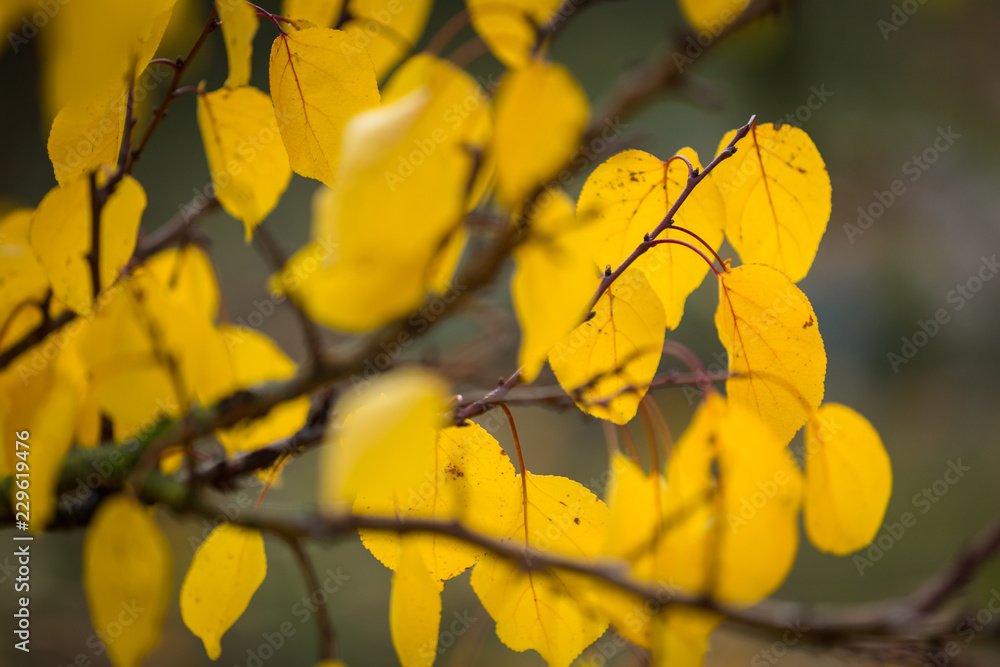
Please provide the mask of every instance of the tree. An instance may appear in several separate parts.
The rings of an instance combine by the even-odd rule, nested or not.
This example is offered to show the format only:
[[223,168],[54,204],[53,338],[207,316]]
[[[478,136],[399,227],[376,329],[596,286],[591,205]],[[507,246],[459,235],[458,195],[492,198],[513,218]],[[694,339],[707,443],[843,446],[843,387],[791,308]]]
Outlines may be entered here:
[[[615,124],[677,81],[703,51],[780,6],[777,2],[680,3],[692,29],[674,49],[628,71],[606,109],[594,116],[574,74],[548,56],[548,46],[586,0],[475,0],[419,54],[410,54],[430,11],[426,0],[361,3],[286,2],[281,16],[241,0],[218,0],[183,59],[155,58],[174,2],[77,1],[50,17],[63,45],[49,54],[51,125],[48,149],[57,183],[34,210],[13,210],[0,221],[5,251],[0,337],[3,437],[3,520],[28,535],[55,528],[87,526],[82,577],[95,629],[109,627],[129,603],[144,608],[106,648],[114,665],[137,665],[156,646],[170,597],[172,558],[152,510],[224,519],[198,546],[178,600],[184,622],[216,660],[222,636],[245,610],[267,573],[263,534],[287,541],[311,590],[319,584],[303,542],[359,536],[367,549],[394,572],[389,625],[402,664],[432,665],[437,651],[443,584],[472,567],[472,587],[510,649],[536,651],[551,665],[568,666],[610,627],[625,641],[650,650],[654,665],[701,664],[711,632],[725,619],[762,633],[784,634],[789,617],[810,619],[804,641],[897,642],[932,648],[944,637],[935,614],[1000,547],[1000,527],[990,530],[937,579],[904,600],[829,612],[767,600],[795,562],[801,510],[807,538],[821,551],[846,556],[870,544],[882,525],[893,482],[890,463],[875,427],[851,407],[823,401],[827,359],[816,316],[801,289],[830,217],[831,185],[820,152],[803,129],[753,118],[724,136],[710,159],[684,147],[664,159],[633,148],[593,161],[594,143],[616,141]],[[415,363],[403,354],[493,284],[513,262],[510,291],[522,335],[518,361],[493,390],[465,398],[435,363]],[[298,364],[250,324],[229,322],[220,309],[214,270],[194,228],[216,206],[233,216],[275,266],[270,289],[293,306],[309,355]],[[132,173],[180,94],[193,94],[212,185],[155,232],[138,235],[147,195]],[[527,470],[511,405],[573,406],[603,423],[609,444],[608,489],[603,500],[569,477],[537,475]],[[293,515],[228,510],[242,482],[256,474],[272,481],[305,450],[321,445],[319,510]],[[713,372],[683,343],[666,336],[683,318],[685,301],[711,271],[719,289],[715,324],[729,367]],[[322,182],[313,199],[312,240],[287,258],[264,225],[294,174]],[[230,72],[221,89],[181,84],[204,43],[222,33]],[[677,444],[648,393],[672,388],[690,391],[700,405]],[[508,69],[497,87],[476,80],[459,65],[484,44]],[[272,31],[268,92],[249,86],[251,52],[266,31]],[[325,606],[319,604],[320,660],[335,664],[339,652]],[[516,444],[513,461],[479,423],[504,415]],[[156,70],[172,71],[163,100],[145,115],[139,111]],[[593,168],[576,203],[563,190],[570,167]],[[472,22],[476,40],[440,57],[461,21]],[[642,457],[624,426],[638,416],[648,437]],[[804,426],[804,462],[793,459],[787,445]],[[347,343],[329,346],[323,328],[353,334]],[[28,612],[16,631],[25,651],[31,644]],[[719,255],[724,237],[738,254],[739,265]],[[559,384],[535,382],[547,362]],[[685,368],[660,370],[665,355]],[[200,446],[214,436],[222,450]]]

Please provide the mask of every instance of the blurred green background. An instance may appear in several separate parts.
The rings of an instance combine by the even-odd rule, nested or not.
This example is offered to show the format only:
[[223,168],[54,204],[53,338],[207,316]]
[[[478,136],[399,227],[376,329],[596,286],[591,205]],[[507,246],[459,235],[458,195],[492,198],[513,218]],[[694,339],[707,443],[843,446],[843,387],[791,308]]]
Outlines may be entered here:
[[[757,114],[761,121],[795,122],[809,133],[825,158],[833,185],[833,213],[815,265],[801,285],[815,307],[829,357],[826,399],[847,403],[869,417],[882,434],[893,461],[896,482],[886,521],[912,511],[917,522],[898,539],[883,536],[884,554],[861,572],[856,559],[824,556],[803,542],[796,565],[777,597],[807,601],[854,602],[903,595],[935,571],[1000,511],[1000,351],[1000,279],[984,281],[970,299],[954,293],[1000,251],[1000,3],[983,0],[907,0],[916,10],[900,28],[885,34],[878,21],[890,21],[894,4],[883,0],[801,0],[784,19],[757,24],[698,58],[685,84],[626,121],[625,143],[665,157],[687,144],[709,157],[723,134]],[[621,71],[673,41],[684,25],[672,0],[607,0],[578,11],[554,45],[552,56],[572,68],[598,111]],[[31,654],[16,652],[9,638],[0,643],[0,665],[108,665],[94,639],[81,584],[81,532],[48,534],[33,544]],[[269,575],[247,611],[223,639],[222,665],[310,665],[316,657],[317,632],[300,601],[308,592],[285,544],[268,539]],[[309,546],[321,579],[334,589],[328,604],[349,665],[396,665],[388,630],[389,571],[368,554],[355,538]],[[40,50],[35,39],[18,53],[0,52],[0,203],[34,206],[54,183],[46,153],[37,86]],[[158,227],[210,181],[195,120],[195,98],[181,97],[135,171],[150,197],[143,230]],[[528,467],[535,472],[568,475],[601,493],[605,450],[599,425],[577,413],[526,409],[516,411]],[[476,312],[443,328],[413,356],[448,359],[453,346],[475,343],[490,356],[475,373],[462,372],[460,389],[489,386],[514,369],[518,328],[510,313],[506,279],[500,281]],[[436,665],[542,665],[536,654],[513,654],[496,639],[492,622],[468,587],[466,574],[446,586],[443,630],[456,630],[444,639]],[[267,265],[243,239],[242,224],[218,212],[204,222],[230,319],[247,318],[266,298]],[[819,652],[800,644],[765,654],[771,642],[724,627],[714,635],[707,664],[843,664],[866,659],[841,647]],[[684,321],[674,335],[712,365],[724,354],[711,325],[716,301],[714,282],[708,280],[690,300]],[[297,176],[266,225],[289,251],[307,240],[310,196],[317,184]],[[161,644],[146,663],[154,666],[210,664],[199,641],[182,625],[174,597]],[[269,493],[264,506],[275,511],[306,511],[314,505],[314,452],[288,467],[284,486]],[[207,531],[208,523],[158,514],[173,545],[177,589],[193,553],[189,538]],[[206,0],[180,0],[174,39],[159,55],[174,57],[186,51],[209,9]],[[225,54],[217,34],[191,67],[188,84],[204,78],[212,90],[225,80]],[[951,317],[907,363],[893,367],[889,359],[941,308]],[[679,390],[663,390],[655,396],[676,437],[694,409],[690,398]],[[284,306],[261,327],[297,358],[303,351],[292,316]],[[1000,586],[1000,562],[984,571],[964,601],[974,613]],[[0,616],[9,619],[15,606],[9,549],[0,553]],[[263,21],[256,42],[254,84],[266,90],[266,59],[274,29]],[[860,208],[878,213],[879,195],[899,179],[906,191],[856,235]],[[440,0],[434,7],[427,36],[462,7],[459,0]],[[991,661],[988,637],[958,657]],[[953,485],[940,482],[952,462],[971,468]],[[267,644],[286,621],[295,633],[273,652]],[[619,650],[607,664],[642,664],[639,654]],[[483,77],[501,70],[490,55],[472,68]],[[940,131],[956,137],[943,151],[932,149]],[[915,171],[912,159],[929,151],[935,162]],[[491,432],[509,446],[506,427],[492,419]],[[814,91],[824,91],[825,102],[806,107]],[[916,496],[936,486],[933,504]],[[245,508],[256,498],[257,487],[249,488]],[[277,1],[260,4],[278,12]]]

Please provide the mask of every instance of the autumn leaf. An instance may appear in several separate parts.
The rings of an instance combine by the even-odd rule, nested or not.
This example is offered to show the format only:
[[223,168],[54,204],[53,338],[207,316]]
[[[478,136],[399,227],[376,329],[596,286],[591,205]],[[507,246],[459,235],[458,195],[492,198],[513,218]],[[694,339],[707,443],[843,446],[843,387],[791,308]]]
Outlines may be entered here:
[[225,88],[210,93],[198,92],[198,120],[217,199],[226,211],[244,222],[246,241],[250,240],[254,229],[274,208],[288,185],[292,174],[288,156],[278,134],[279,127],[269,96],[251,86],[231,89]]
[[536,378],[551,349],[584,318],[587,305],[600,279],[590,256],[589,244],[591,235],[586,222],[576,219],[571,200],[561,190],[549,190],[542,197],[537,213],[533,216],[528,232],[528,239],[513,250],[516,267],[511,283],[513,305],[523,333],[518,359],[523,381],[531,382]]
[[[607,487],[606,496],[609,509],[609,519],[601,550],[603,555],[628,561],[631,575],[640,580],[651,581],[655,573],[655,549],[659,532],[666,527],[666,483],[661,471],[644,472],[638,463],[617,452],[611,458],[609,466],[610,479]],[[600,590],[600,608],[609,618],[616,631],[637,645],[647,648],[652,648],[652,628],[654,615],[646,612],[646,599],[617,588],[596,583]],[[671,591],[663,590],[664,599],[669,599]]]
[[320,468],[320,504],[326,511],[336,511],[342,502],[352,502],[362,490],[376,495],[394,494],[404,498],[426,481],[425,472],[435,470],[436,439],[438,430],[444,423],[443,417],[450,394],[448,387],[442,379],[428,370],[404,368],[384,374],[339,401],[336,407],[338,417],[324,447]]
[[[673,158],[663,161],[650,154],[634,149],[617,154],[598,166],[588,178],[578,199],[577,210],[578,216],[591,215],[594,219],[593,257],[598,266],[619,266],[663,221],[688,183],[689,171],[685,158],[696,169],[702,168],[697,153],[686,147]],[[673,244],[661,244],[648,251],[634,263],[634,267],[644,272],[663,305],[667,328],[676,329],[682,318],[686,299],[701,283],[709,269],[708,264],[691,249]],[[695,234],[708,245],[707,249],[693,236],[668,226],[656,239],[671,239],[693,244],[707,254],[717,251],[722,242],[725,211],[717,189],[709,178],[697,185],[673,217],[675,225]]]
[[[14,317],[32,304],[41,304],[48,287],[47,273],[40,263],[29,241],[29,235],[33,212],[28,209],[16,209],[0,218],[0,291],[0,332],[6,333]],[[4,339],[4,335],[0,334],[0,342]]]
[[493,54],[508,68],[514,69],[524,66],[530,61],[538,36],[538,28],[551,22],[562,5],[562,0],[466,0],[466,5],[475,31],[489,47]]
[[[227,345],[229,359],[232,365],[234,383],[224,395],[240,389],[251,389],[257,386],[294,377],[298,366],[269,338],[256,330],[228,325],[220,326],[220,332]],[[304,426],[309,411],[310,403],[308,396],[301,396],[275,406],[267,415],[218,432],[218,436],[228,452],[248,451],[292,435]]]
[[422,551],[412,538],[404,538],[400,546],[398,564],[392,579],[392,589],[390,603],[390,629],[394,648],[401,664],[410,667],[431,667],[437,654],[437,645],[442,611],[441,592],[444,584],[434,578],[428,570],[421,555]]
[[[471,585],[485,608],[496,623],[498,638],[515,651],[536,650],[551,667],[568,667],[581,651],[604,633],[609,621],[597,611],[595,590],[589,578],[561,570],[527,571],[510,561],[491,554],[484,557],[472,571]],[[526,472],[527,512],[522,508],[519,520],[509,534],[510,541],[544,551],[571,556],[586,562],[594,559],[599,552],[607,521],[607,507],[581,484],[563,477],[534,475]]]
[[238,0],[216,0],[216,6],[221,25],[229,66],[229,74],[225,83],[225,88],[236,88],[249,85],[251,73],[252,47],[253,40],[258,28],[258,21],[256,10],[248,3]]
[[[437,432],[434,467],[424,471],[421,483],[404,494],[396,489],[376,493],[368,489],[360,491],[353,507],[354,514],[365,515],[398,516],[402,518],[429,518],[460,521],[467,529],[487,534],[506,535],[517,520],[521,509],[521,489],[510,460],[495,438],[476,423],[467,426],[446,428]],[[420,553],[425,568],[435,580],[444,581],[455,577],[476,563],[485,553],[484,549],[446,536],[428,534],[407,537],[405,541]],[[361,530],[360,535],[365,547],[388,568],[398,570],[400,538],[392,533]]]
[[560,384],[584,412],[620,424],[625,424],[635,415],[639,403],[655,373],[660,361],[665,331],[664,311],[660,302],[641,271],[625,271],[599,299],[594,309],[594,315],[563,338],[549,353],[549,362]]
[[[169,545],[152,517],[152,510],[145,508],[130,496],[117,495],[104,501],[98,509],[85,535],[83,549],[83,582],[89,605],[92,624],[95,629],[103,631],[112,626],[121,627],[121,635],[104,645],[114,667],[138,667],[149,652],[159,644],[166,610],[171,597],[172,561]],[[128,625],[122,622],[123,617],[130,619]]]
[[771,593],[785,578],[794,561],[798,545],[798,512],[802,485],[799,470],[784,446],[755,415],[741,405],[729,402],[713,391],[709,393],[673,452],[667,468],[668,514],[676,518],[657,549],[657,575],[692,593],[702,593],[733,603],[752,603]]
[[724,28],[733,23],[749,4],[750,0],[677,0],[680,8],[685,17],[694,30],[698,32],[707,32],[713,36],[718,36]]
[[271,95],[280,133],[289,157],[292,170],[301,175],[319,180],[332,187],[340,158],[342,135],[347,121],[359,112],[379,106],[379,95],[373,66],[366,54],[346,55],[345,50],[351,47],[351,39],[345,32],[324,28],[310,28],[279,35],[272,44],[269,70]]
[[208,657],[215,661],[221,654],[221,637],[245,611],[253,595],[265,579],[267,568],[263,539],[260,532],[224,523],[215,529],[198,548],[183,581],[180,594],[180,610],[185,625],[202,640]]
[[220,294],[211,260],[205,251],[196,244],[187,244],[177,248],[167,248],[146,260],[144,267],[159,283],[169,288],[175,299],[190,306],[198,313],[200,318],[210,322],[215,320],[219,308]]
[[891,464],[878,433],[865,418],[847,406],[836,404],[823,404],[810,418],[805,431],[805,474],[804,513],[806,530],[812,543],[823,552],[844,555],[868,545],[880,529],[891,493],[892,481]]
[[62,108],[53,121],[47,143],[47,148],[57,182],[63,185],[104,165],[115,165],[118,159],[127,106],[127,88],[118,80],[98,89]]
[[[323,206],[314,207],[312,243],[291,259],[274,286],[292,296],[313,318],[329,326],[347,331],[366,331],[416,312],[433,285],[440,285],[442,276],[450,276],[458,257],[452,244],[461,230],[467,191],[476,162],[471,152],[486,143],[490,128],[487,97],[473,77],[447,62],[426,55],[409,59],[386,87],[383,107],[357,115],[345,128],[342,164],[337,187]],[[315,256],[325,247],[334,247],[317,266]],[[467,103],[470,108],[460,116],[455,110]]]
[[727,380],[726,390],[731,402],[748,408],[762,419],[782,442],[787,444],[807,419],[809,405],[816,408],[823,398],[826,367],[826,355],[814,312],[807,298],[785,274],[769,266],[749,264],[726,271],[719,276],[719,303],[715,319],[720,340],[728,352],[730,371],[738,375]]
[[510,71],[497,92],[495,104],[495,131],[493,139],[496,167],[498,199],[510,209],[518,210],[529,195],[544,182],[554,177],[561,168],[568,164],[578,146],[589,117],[589,109],[586,96],[570,72],[562,65],[535,60],[518,70]]
[[94,241],[92,237],[93,222],[90,179],[84,175],[64,184],[53,188],[43,199],[37,208],[30,232],[31,244],[48,274],[54,295],[77,313],[90,314],[95,292],[105,289],[115,281],[133,253],[140,219],[146,205],[145,191],[131,176],[124,176],[101,210],[99,249],[99,289],[94,289],[88,260]]
[[[60,352],[39,370],[27,363],[23,357],[0,373],[0,417],[3,475],[28,472],[29,525],[32,532],[41,533],[57,511],[58,489],[65,454],[73,444],[76,418],[79,413],[85,386],[84,371],[79,364],[75,342],[71,342]],[[15,436],[21,430],[29,430],[28,448],[18,447],[15,440],[26,440]],[[17,484],[11,483],[8,500],[26,500],[16,497],[19,490]],[[46,344],[57,350],[50,339]]]
[[62,3],[40,36],[43,50],[43,92],[44,116],[50,120],[65,106],[81,101],[97,90],[103,90],[108,86],[119,86],[130,75],[138,77],[151,59],[166,29],[176,0],[150,0],[146,2],[134,2],[130,0],[90,0],[86,3]]
[[[811,139],[803,130],[790,125],[763,124],[754,126],[746,136],[736,143],[737,154],[719,163],[711,175],[724,199],[726,208],[726,235],[745,263],[767,264],[785,273],[796,283],[807,275],[814,259],[831,213],[831,186],[824,162]],[[726,147],[735,135],[735,130],[725,134],[720,143],[720,150]]]
[[703,664],[708,647],[709,634],[724,620],[722,615],[698,610],[671,608],[656,616],[653,621],[655,642],[652,648],[651,667],[699,667]]

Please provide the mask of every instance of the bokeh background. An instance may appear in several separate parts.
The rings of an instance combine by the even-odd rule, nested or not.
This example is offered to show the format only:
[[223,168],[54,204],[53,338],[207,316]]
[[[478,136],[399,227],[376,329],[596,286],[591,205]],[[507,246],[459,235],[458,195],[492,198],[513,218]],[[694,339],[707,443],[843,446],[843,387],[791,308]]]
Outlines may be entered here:
[[[827,162],[833,186],[833,213],[815,264],[801,286],[814,304],[829,356],[827,399],[848,403],[870,418],[881,433],[892,458],[896,482],[886,521],[912,511],[917,522],[861,567],[856,559],[820,555],[806,541],[778,597],[803,601],[858,602],[905,594],[942,566],[1000,511],[1000,278],[967,284],[1000,250],[1000,3],[984,0],[906,0],[906,22],[887,32],[895,6],[886,0],[799,0],[786,17],[754,25],[698,58],[684,84],[627,120],[623,142],[665,157],[688,144],[707,157],[723,134],[757,113],[761,121],[795,122],[810,134]],[[623,70],[673,42],[684,22],[671,0],[605,0],[580,10],[554,44],[551,57],[570,66],[598,110]],[[109,665],[95,641],[81,585],[81,532],[47,534],[33,545],[31,654],[16,652],[9,637],[0,643],[0,665]],[[269,574],[247,611],[223,639],[222,665],[310,665],[316,657],[317,632],[301,601],[308,592],[285,544],[268,539]],[[349,665],[395,665],[388,627],[389,572],[353,539],[309,546],[321,579],[333,590],[328,604]],[[17,52],[0,50],[0,203],[35,206],[54,181],[44,147],[48,128],[39,103],[40,42],[36,38]],[[190,96],[180,98],[135,171],[150,197],[142,229],[157,228],[210,181]],[[461,388],[471,394],[514,369],[518,333],[509,309],[507,281],[502,279],[475,311],[440,330],[413,355],[449,361],[455,347],[489,354],[478,364],[453,363]],[[532,408],[515,411],[529,468],[536,472],[571,476],[602,494],[605,449],[599,425],[574,411],[558,412]],[[467,574],[446,586],[443,629],[455,632],[443,640],[437,665],[542,665],[536,654],[513,654],[496,639],[492,622],[467,585]],[[268,300],[266,264],[243,240],[242,224],[219,211],[204,221],[229,318],[246,318]],[[784,647],[725,626],[714,635],[707,664],[846,664],[864,659],[840,647],[818,652],[801,642]],[[694,294],[675,338],[692,347],[709,365],[724,357],[712,325],[716,296],[712,280]],[[265,225],[289,251],[306,241],[313,182],[297,176]],[[152,666],[210,665],[200,643],[181,623],[175,596],[160,646],[147,661]],[[287,468],[285,484],[269,493],[264,506],[275,511],[306,511],[314,505],[314,452]],[[209,10],[207,0],[181,0],[162,56],[185,53]],[[177,589],[193,553],[190,538],[208,532],[208,522],[158,514],[175,552]],[[215,35],[191,68],[188,84],[205,78],[211,90],[226,77],[222,40]],[[668,388],[655,396],[676,436],[682,431],[693,409],[692,397]],[[261,328],[297,358],[303,351],[290,312],[283,306]],[[941,308],[950,318],[905,365],[888,360]],[[963,602],[975,613],[1000,587],[999,562],[983,571]],[[263,21],[256,42],[254,85],[267,89],[266,60],[273,29]],[[865,228],[858,227],[859,209],[878,213],[878,196],[899,179],[906,189]],[[0,618],[10,619],[15,602],[11,572],[0,567]],[[427,35],[462,8],[460,0],[437,0]],[[958,657],[1000,665],[986,636]],[[267,641],[287,621],[295,633],[276,651],[267,650]],[[606,664],[641,665],[641,656],[625,649],[612,655]],[[498,74],[500,66],[488,55],[472,66],[477,75]],[[941,482],[951,463],[970,468],[954,485]],[[954,138],[943,151],[933,147],[936,137],[950,131]],[[250,486],[241,502],[248,510],[259,489]],[[509,435],[493,421],[492,432],[508,447]],[[825,102],[806,107],[815,91],[824,91]],[[0,548],[0,564],[9,565],[12,549]],[[971,298],[956,296],[958,285],[969,285]],[[927,169],[915,168],[914,156],[925,156]],[[278,12],[275,0],[260,4]],[[930,488],[933,502],[919,499]]]

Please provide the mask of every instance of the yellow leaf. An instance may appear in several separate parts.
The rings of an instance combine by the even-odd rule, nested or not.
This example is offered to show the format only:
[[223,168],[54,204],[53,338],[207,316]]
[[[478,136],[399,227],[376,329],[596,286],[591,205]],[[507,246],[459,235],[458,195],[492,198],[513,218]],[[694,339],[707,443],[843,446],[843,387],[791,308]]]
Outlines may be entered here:
[[[521,512],[521,488],[509,459],[494,437],[477,424],[443,429],[437,433],[434,467],[426,470],[420,484],[404,494],[395,490],[379,493],[362,489],[352,509],[355,514],[366,515],[398,516],[402,518],[429,518],[460,521],[468,529],[486,534],[506,535]],[[404,540],[419,552],[427,570],[434,579],[443,581],[453,578],[476,563],[485,552],[482,548],[442,536],[428,534],[408,537]],[[360,534],[365,547],[389,569],[398,569],[400,538],[392,533],[361,530]]]
[[[65,184],[52,189],[38,206],[30,231],[30,241],[49,277],[54,295],[77,313],[90,314],[93,302],[94,291],[88,259],[92,246],[92,215],[90,178],[81,176]],[[100,289],[104,290],[115,282],[134,251],[140,219],[146,205],[145,193],[139,183],[129,176],[125,176],[108,199],[102,210],[100,222],[99,269]]]
[[[591,579],[561,570],[539,572],[522,569],[516,564],[491,554],[484,557],[473,570],[470,584],[496,624],[498,638],[515,651],[537,650],[551,667],[568,667],[583,649],[603,634],[608,624],[607,619],[595,610],[596,593]],[[566,555],[585,561],[593,560],[599,552],[607,520],[607,507],[583,486],[568,478],[527,474],[527,516],[522,508],[519,520],[509,535],[512,542],[544,551]]]
[[[469,148],[484,145],[489,130],[488,111],[484,92],[473,78],[450,63],[426,55],[410,58],[391,80],[382,108],[359,114],[346,126],[339,183],[325,206],[313,208],[321,217],[313,222],[313,243],[291,259],[276,286],[289,292],[313,318],[329,326],[348,331],[365,331],[416,312],[433,284],[449,274],[457,256],[451,243],[458,243],[467,190],[475,162]],[[318,245],[337,249],[317,265]]]
[[351,39],[345,32],[324,28],[309,28],[304,30],[279,35],[273,43],[270,55],[270,90],[281,136],[287,150],[292,169],[303,176],[314,178],[332,186],[340,157],[342,135],[347,121],[356,114],[379,105],[379,95],[373,66],[366,54],[346,55],[345,50],[350,49]]
[[890,462],[878,433],[865,418],[847,406],[836,404],[823,404],[811,418],[805,431],[805,484],[804,507],[805,526],[810,539],[819,550],[839,555],[845,555],[870,543],[881,525],[891,493],[892,473]]
[[668,609],[654,619],[655,628],[654,632],[655,642],[653,647],[651,667],[701,667],[708,647],[709,634],[722,622],[723,617],[717,614],[687,609]]
[[710,36],[716,37],[728,26],[734,22],[749,4],[750,0],[678,0],[681,11],[694,30],[698,32],[708,32]]
[[341,502],[352,502],[361,490],[376,494],[394,494],[403,499],[426,482],[425,471],[435,470],[436,439],[438,427],[442,427],[450,393],[447,385],[440,377],[424,369],[404,368],[387,373],[363,385],[355,392],[338,401],[336,426],[324,447],[320,468],[320,503],[326,510],[336,510]]
[[154,255],[145,262],[145,269],[163,285],[169,288],[178,300],[191,305],[201,318],[208,321],[214,321],[219,307],[219,288],[211,261],[205,251],[195,244],[188,244],[178,248],[168,248]]
[[[608,527],[601,550],[602,554],[629,561],[632,577],[646,581],[652,581],[656,538],[665,516],[666,485],[660,470],[646,474],[636,462],[616,452],[611,459],[609,471],[611,475],[606,494],[609,507]],[[652,647],[651,632],[655,614],[649,613],[645,599],[609,586],[602,586],[600,595],[601,609],[609,616],[611,623],[620,634],[639,646]],[[663,601],[669,599],[671,591],[663,590]]]
[[142,507],[133,497],[118,495],[104,501],[98,509],[86,533],[83,548],[83,582],[89,605],[92,624],[97,631],[106,634],[112,629],[120,629],[121,635],[105,645],[114,667],[137,667],[149,652],[159,644],[166,610],[171,597],[172,561],[169,546],[152,517],[152,510]]
[[251,239],[253,230],[276,206],[291,177],[289,158],[278,132],[279,128],[269,96],[251,86],[233,89],[225,88],[209,93],[198,92],[198,120],[217,198],[225,210],[244,222],[246,241]]
[[117,162],[127,107],[127,89],[121,81],[115,81],[63,108],[55,117],[48,137],[47,148],[57,182],[63,185],[84,174],[96,170],[103,165],[113,165]]
[[715,320],[720,340],[728,352],[730,371],[740,375],[727,380],[726,390],[731,402],[747,407],[761,418],[782,442],[787,444],[807,419],[808,406],[817,407],[823,398],[826,366],[826,355],[814,312],[806,296],[780,271],[765,265],[744,265],[720,274],[720,298]]
[[[0,439],[3,449],[3,473],[28,472],[29,525],[32,532],[41,533],[53,517],[57,507],[57,491],[64,456],[72,444],[76,417],[79,412],[84,383],[83,370],[72,363],[76,350],[61,349],[50,339],[40,343],[36,349],[23,354],[12,362],[0,375],[0,425],[3,429]],[[23,502],[25,498],[17,498],[18,486],[12,484],[10,499]],[[27,455],[27,469],[16,465]],[[20,439],[15,434],[27,430],[29,437]],[[42,355],[39,351],[57,354],[54,358]],[[18,440],[27,444],[27,448],[15,445]]]
[[215,0],[226,49],[229,68],[229,73],[224,87],[235,88],[248,85],[250,80],[253,40],[258,28],[258,18],[254,9],[248,3],[237,0]]
[[574,214],[572,202],[564,192],[550,189],[545,195],[540,208],[531,222],[528,239],[514,250],[516,266],[511,285],[512,301],[523,333],[518,361],[524,382],[531,382],[536,378],[552,347],[583,319],[590,299],[599,282],[598,275],[590,256],[590,235],[585,222],[578,221]]
[[657,555],[657,575],[689,592],[710,594],[719,600],[750,604],[771,593],[786,578],[798,548],[798,513],[801,494],[801,475],[782,442],[776,439],[765,425],[744,407],[730,403],[713,391],[709,393],[673,452],[667,469],[668,515],[677,518],[666,533]]
[[414,51],[429,17],[432,0],[351,0],[348,4],[348,20],[340,27],[350,35],[358,50],[364,49],[370,54],[379,80],[385,77],[397,63]]
[[334,22],[341,16],[346,0],[283,0],[281,7],[282,15],[293,20],[303,20],[320,27],[326,28],[335,27]]
[[202,640],[209,659],[216,660],[221,654],[220,642],[223,635],[245,611],[252,597],[266,576],[267,566],[263,539],[259,531],[250,530],[224,523],[215,529],[198,548],[183,581],[180,594],[180,610],[185,625]]
[[466,5],[474,28],[496,57],[508,67],[513,69],[524,66],[530,61],[538,36],[538,27],[547,25],[555,18],[563,0],[466,0]]
[[554,177],[570,160],[577,148],[589,117],[589,109],[586,95],[569,71],[563,65],[535,60],[520,69],[509,73],[498,90],[495,104],[496,124],[493,144],[495,152],[498,196],[500,201],[513,211],[521,208],[525,199],[542,183]]
[[[255,330],[228,325],[220,327],[220,332],[226,342],[233,369],[234,384],[230,390],[249,389],[257,385],[289,379],[297,373],[297,366],[271,339]],[[218,436],[228,452],[248,451],[292,435],[304,425],[309,411],[310,403],[308,396],[302,396],[277,405],[267,415],[219,432]]]
[[[726,235],[745,263],[767,264],[785,273],[796,283],[806,276],[814,259],[831,213],[831,185],[823,160],[811,139],[803,130],[790,125],[758,125],[736,144],[737,153],[719,164],[711,175],[725,201],[726,211]],[[728,145],[736,133],[732,130],[722,138],[720,149]]]
[[[593,257],[598,266],[618,267],[661,222],[687,185],[689,171],[683,159],[673,158],[663,161],[639,150],[628,150],[610,158],[595,169],[585,184],[578,201],[577,212],[580,217],[587,214],[595,217]],[[709,269],[708,264],[689,248],[672,244],[661,244],[648,251],[635,262],[634,267],[644,272],[663,305],[667,327],[673,329],[681,322],[686,298],[700,285]],[[674,216],[675,224],[696,234],[709,245],[712,251],[717,251],[722,242],[725,211],[717,189],[709,178],[700,182]],[[709,252],[693,236],[668,227],[655,238],[679,240],[694,245],[710,256]],[[676,154],[689,160],[694,168],[701,168],[697,153],[685,147]]]
[[131,72],[136,78],[142,73],[156,49],[168,24],[175,0],[150,0],[146,2],[135,2],[131,0],[88,0],[84,2],[63,3],[40,35],[43,51],[43,90],[44,116],[50,120],[65,106],[84,99],[96,90],[103,90],[108,86],[121,86]]
[[29,242],[29,232],[33,211],[26,209],[17,209],[6,214],[0,220],[0,340],[7,338],[3,334],[8,331],[14,317],[32,304],[41,304],[48,287],[48,281],[46,273]]
[[664,312],[660,302],[641,271],[625,271],[598,300],[594,310],[594,315],[563,338],[549,353],[549,362],[561,386],[574,397],[579,393],[578,406],[588,414],[620,424],[625,424],[634,416],[660,361],[665,331]]
[[392,578],[392,588],[390,604],[390,628],[394,648],[401,664],[410,667],[431,667],[437,654],[437,645],[442,611],[441,592],[444,584],[434,579],[428,571],[421,556],[421,550],[409,537],[402,541],[398,566]]

